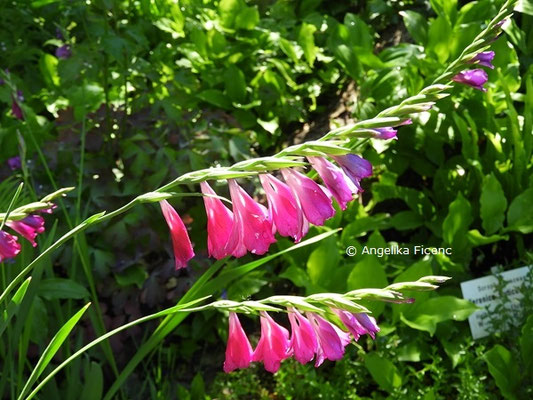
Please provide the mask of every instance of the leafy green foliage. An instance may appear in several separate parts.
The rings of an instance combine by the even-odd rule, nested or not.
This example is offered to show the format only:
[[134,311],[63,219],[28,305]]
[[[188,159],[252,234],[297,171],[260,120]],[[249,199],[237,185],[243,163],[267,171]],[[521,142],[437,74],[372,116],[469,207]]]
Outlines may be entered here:
[[[318,369],[286,362],[276,377],[265,376],[257,368],[211,381],[212,371],[220,369],[226,328],[218,315],[170,316],[161,323],[123,333],[70,366],[64,378],[50,379],[42,398],[80,398],[112,397],[149,398],[203,398],[205,393],[217,398],[339,398],[377,397],[406,398],[496,398],[498,392],[526,398],[531,392],[516,390],[518,375],[521,388],[532,384],[523,371],[530,371],[531,318],[514,345],[500,336],[473,343],[464,321],[475,308],[460,298],[459,281],[487,274],[495,263],[509,268],[531,263],[533,111],[533,76],[531,68],[533,24],[531,1],[523,0],[517,8],[519,17],[504,26],[505,34],[492,45],[496,53],[486,95],[468,88],[453,89],[451,95],[399,130],[399,140],[361,145],[357,151],[373,163],[375,175],[363,183],[365,190],[359,201],[311,234],[324,233],[317,241],[293,248],[288,240],[278,240],[279,253],[257,260],[229,261],[222,271],[207,260],[204,210],[199,200],[180,199],[177,204],[188,225],[198,256],[188,272],[173,272],[168,234],[156,207],[145,203],[120,219],[78,237],[73,247],[45,257],[37,266],[19,301],[7,305],[0,355],[17,361],[0,364],[0,394],[15,399],[52,336],[84,302],[92,299],[94,306],[65,345],[65,355],[94,333],[98,335],[154,310],[206,294],[227,295],[229,299],[259,298],[281,292],[343,291],[417,279],[428,274],[447,274],[455,279],[439,293],[414,293],[415,304],[367,303],[383,329],[376,343],[361,343],[370,353],[352,347],[344,361]],[[5,4],[0,15],[0,40],[5,84],[0,85],[0,180],[0,212],[6,209],[19,181],[27,183],[19,202],[28,202],[61,186],[78,186],[78,194],[62,201],[55,216],[47,216],[47,231],[36,250],[24,242],[21,257],[3,267],[6,274],[1,289],[43,249],[78,222],[99,211],[113,209],[183,173],[214,165],[225,165],[276,151],[290,144],[322,135],[329,128],[372,116],[423,88],[469,44],[502,2],[491,0],[464,2],[438,0],[403,2],[376,0],[366,2],[194,0],[64,2],[43,0]],[[25,121],[14,119],[11,107],[14,90],[22,90]],[[397,247],[409,248],[409,254],[364,254],[362,249]],[[415,254],[415,246],[451,248],[451,254]],[[19,154],[23,170],[11,171],[4,162]],[[55,50],[68,43],[72,56],[61,59]],[[520,374],[508,377],[511,360],[519,364]],[[344,252],[351,245],[358,253],[351,258]],[[65,356],[58,353],[49,366]]]

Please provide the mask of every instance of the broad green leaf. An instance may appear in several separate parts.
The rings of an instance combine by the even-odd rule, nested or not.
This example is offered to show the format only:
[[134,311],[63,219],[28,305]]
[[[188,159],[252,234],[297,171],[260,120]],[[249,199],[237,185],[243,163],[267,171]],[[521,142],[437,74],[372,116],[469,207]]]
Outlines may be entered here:
[[88,303],[64,324],[52,339],[49,344],[43,352],[26,383],[19,396],[18,399],[22,400],[46,368],[63,343],[91,304],[92,303]]
[[497,344],[485,354],[484,358],[487,363],[490,374],[492,375],[502,395],[507,399],[517,399],[515,392],[520,382],[520,372],[516,361],[510,351],[501,345]]
[[431,6],[436,13],[440,16],[446,17],[450,22],[454,22],[455,17],[457,13],[457,0],[430,0]]
[[39,61],[39,65],[40,69],[45,81],[49,87],[59,86],[60,81],[57,70],[57,66],[58,62],[57,58],[50,54],[45,53],[41,57]]
[[375,353],[368,353],[365,357],[365,366],[372,376],[372,377],[382,389],[390,393],[401,386],[403,380],[401,374],[393,363],[386,359],[381,357]]
[[102,369],[99,363],[92,361],[94,362],[90,362],[89,368],[87,368],[85,375],[85,382],[82,390],[80,400],[98,400],[102,398],[103,392],[104,379]]
[[335,238],[332,237],[325,240],[311,253],[307,262],[307,271],[312,283],[324,288],[329,288],[333,283],[332,281],[335,276],[335,271],[338,267],[340,258],[339,251]]
[[426,50],[435,54],[439,62],[443,64],[448,60],[450,54],[451,44],[452,28],[448,19],[443,16],[439,16],[431,22],[428,31],[428,42]]
[[422,225],[423,225],[424,221],[422,217],[418,214],[412,211],[400,211],[393,216],[390,220],[391,226],[398,230],[405,230],[414,229]]
[[497,234],[489,236],[483,236],[476,228],[467,232],[467,238],[470,243],[474,246],[480,246],[496,242],[502,240],[507,240],[509,239],[508,235],[497,235]]
[[51,278],[49,279],[43,279],[39,284],[38,291],[38,295],[48,300],[53,299],[81,299],[89,297],[89,293],[86,288],[73,280],[61,278]]
[[533,350],[533,315],[530,315],[522,328],[520,340],[520,351],[526,371],[533,374],[533,356],[532,358]]
[[70,90],[67,95],[70,101],[71,106],[74,108],[74,114],[77,120],[81,120],[86,114],[97,110],[104,100],[104,90],[99,84],[95,83],[84,82]]
[[299,31],[298,38],[298,44],[302,47],[307,63],[312,67],[314,63],[316,57],[317,51],[317,47],[315,46],[314,35],[315,30],[316,32],[316,28],[313,24],[308,24],[304,22],[301,26]]
[[134,265],[121,272],[114,275],[117,282],[120,286],[124,287],[132,285],[136,285],[140,289],[141,289],[148,276],[146,269],[139,265]]
[[[382,288],[388,285],[388,281],[383,266],[374,255],[365,255],[353,268],[347,279],[347,291],[358,289],[367,288]],[[380,302],[361,301],[360,304],[371,310],[375,317],[379,316],[383,311],[384,307],[384,303]]]
[[244,73],[237,67],[231,64],[226,70],[224,74],[225,82],[225,90],[226,94],[233,102],[240,103],[245,103],[246,99],[246,83]]
[[428,29],[427,18],[420,14],[414,11],[407,10],[399,12],[402,17],[407,30],[413,39],[419,44],[424,45],[427,41]]
[[519,231],[525,234],[533,232],[533,188],[529,188],[515,198],[514,198],[509,207],[507,214],[507,222],[509,230]]
[[232,107],[231,101],[219,90],[215,89],[208,89],[196,94],[198,98],[210,104],[220,108],[227,109],[231,109]]
[[239,29],[250,30],[254,29],[259,22],[260,18],[259,12],[257,6],[251,7],[246,7],[242,9],[237,15],[235,19],[235,27]]
[[503,190],[500,183],[493,173],[484,177],[480,200],[480,213],[484,230],[489,235],[498,231],[503,225],[505,217],[504,213],[507,207],[507,201]]
[[407,325],[414,329],[426,331],[433,335],[439,322],[450,320],[462,321],[468,318],[472,313],[478,309],[474,304],[466,300],[451,296],[440,296],[431,298],[423,302],[416,302],[401,315],[401,320]]
[[452,245],[454,249],[461,250],[467,245],[467,241],[465,240],[468,229],[472,221],[471,208],[470,204],[460,192],[456,199],[450,204],[448,214],[444,220],[442,225],[443,235],[445,242]]
[[241,11],[246,6],[242,0],[221,0],[219,4],[218,10],[221,22],[224,27],[229,28],[233,28],[234,26],[236,17]]

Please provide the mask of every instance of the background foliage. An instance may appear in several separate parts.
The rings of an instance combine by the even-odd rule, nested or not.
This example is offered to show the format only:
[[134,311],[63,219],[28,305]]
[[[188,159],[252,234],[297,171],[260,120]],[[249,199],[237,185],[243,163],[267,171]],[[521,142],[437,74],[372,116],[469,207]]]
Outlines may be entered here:
[[[48,229],[35,250],[25,242],[21,257],[2,267],[3,286],[36,254],[76,223],[98,211],[111,210],[185,172],[217,164],[228,165],[254,156],[269,155],[288,145],[321,136],[332,127],[369,117],[423,88],[467,46],[502,2],[497,0],[367,1],[165,1],[69,1],[3,2],[0,17],[0,46],[2,69],[0,132],[0,209],[6,209],[19,180],[27,182],[20,203],[41,197],[58,187],[78,186],[47,221]],[[532,264],[533,200],[532,150],[533,146],[533,3],[524,0],[502,37],[493,44],[496,55],[486,94],[462,86],[400,131],[398,141],[366,143],[359,151],[376,167],[374,177],[365,181],[363,197],[314,233],[342,227],[342,231],[316,244],[280,255],[248,273],[238,274],[218,287],[215,295],[236,299],[282,293],[340,292],[363,287],[378,287],[431,274],[449,275],[455,279],[436,294],[417,294],[415,305],[369,305],[383,328],[377,341],[351,346],[345,360],[316,369],[287,361],[274,377],[256,367],[230,375],[220,374],[227,323],[218,313],[206,312],[189,317],[124,379],[118,398],[388,398],[531,398],[533,389],[530,357],[533,337],[530,290],[524,289],[524,315],[514,321],[503,309],[493,325],[509,329],[474,343],[465,320],[475,307],[462,299],[458,282],[488,274],[495,264],[507,269]],[[149,204],[84,235],[38,266],[15,321],[4,333],[0,356],[0,386],[5,398],[13,398],[55,332],[89,299],[95,304],[53,365],[89,339],[134,319],[173,304],[213,262],[207,258],[204,208],[200,200],[191,198],[174,202],[189,227],[197,256],[188,270],[175,273],[167,230],[157,208]],[[75,362],[43,389],[42,398],[80,398],[100,398],[157,325],[148,324],[129,330]],[[384,247],[396,244],[405,248],[417,245],[454,248],[452,256],[362,256],[362,246]],[[20,90],[25,121],[15,119],[10,107],[16,90]],[[23,169],[12,171],[5,161],[20,154]],[[258,334],[257,322],[246,318],[245,329]],[[359,249],[355,258],[345,255],[347,245]],[[228,269],[253,259],[228,260]],[[290,248],[289,240],[278,239],[278,250]],[[70,57],[59,57],[58,48],[69,47]]]

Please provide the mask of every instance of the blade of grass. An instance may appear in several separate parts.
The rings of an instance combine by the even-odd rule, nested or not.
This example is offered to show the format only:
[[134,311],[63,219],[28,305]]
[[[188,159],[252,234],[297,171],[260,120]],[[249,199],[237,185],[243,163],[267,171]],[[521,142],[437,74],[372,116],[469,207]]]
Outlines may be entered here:
[[0,337],[8,325],[13,316],[17,313],[20,305],[26,293],[28,286],[31,281],[32,277],[29,277],[20,287],[16,292],[10,301],[8,305],[4,311],[2,316],[0,320]]
[[[143,317],[121,326],[92,341],[74,353],[59,365],[43,379],[29,395],[24,400],[29,400],[34,397],[41,388],[56,374],[73,360],[86,351],[112,336],[122,331],[139,324],[145,322],[175,313],[180,312],[181,309],[186,308],[199,303],[207,299],[209,296],[200,298],[182,305],[177,305],[156,313]],[[18,399],[19,400],[23,400],[23,394],[22,392]]]
[[25,395],[29,390],[33,384],[39,377],[45,369],[75,326],[92,303],[88,303],[65,323],[53,338],[41,356],[27,381],[18,398],[19,400],[23,399]]

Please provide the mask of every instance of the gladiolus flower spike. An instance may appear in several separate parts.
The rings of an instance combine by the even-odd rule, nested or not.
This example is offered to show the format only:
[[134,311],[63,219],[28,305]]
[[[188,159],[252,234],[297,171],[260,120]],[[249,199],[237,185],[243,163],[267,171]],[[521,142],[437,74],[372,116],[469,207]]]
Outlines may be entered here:
[[230,372],[235,369],[248,367],[251,361],[262,361],[267,371],[274,373],[278,371],[282,361],[292,356],[301,364],[306,364],[315,358],[315,367],[319,366],[327,359],[333,361],[339,360],[343,357],[346,347],[351,341],[352,337],[357,341],[361,335],[368,334],[375,340],[375,333],[379,331],[375,319],[363,313],[352,313],[344,310],[332,309],[339,317],[349,332],[347,332],[318,314],[308,311],[305,316],[293,307],[287,307],[291,330],[291,335],[284,327],[280,325],[265,311],[260,311],[261,335],[255,351],[252,351],[248,340],[235,313],[230,311],[229,334],[224,365],[224,372]]

